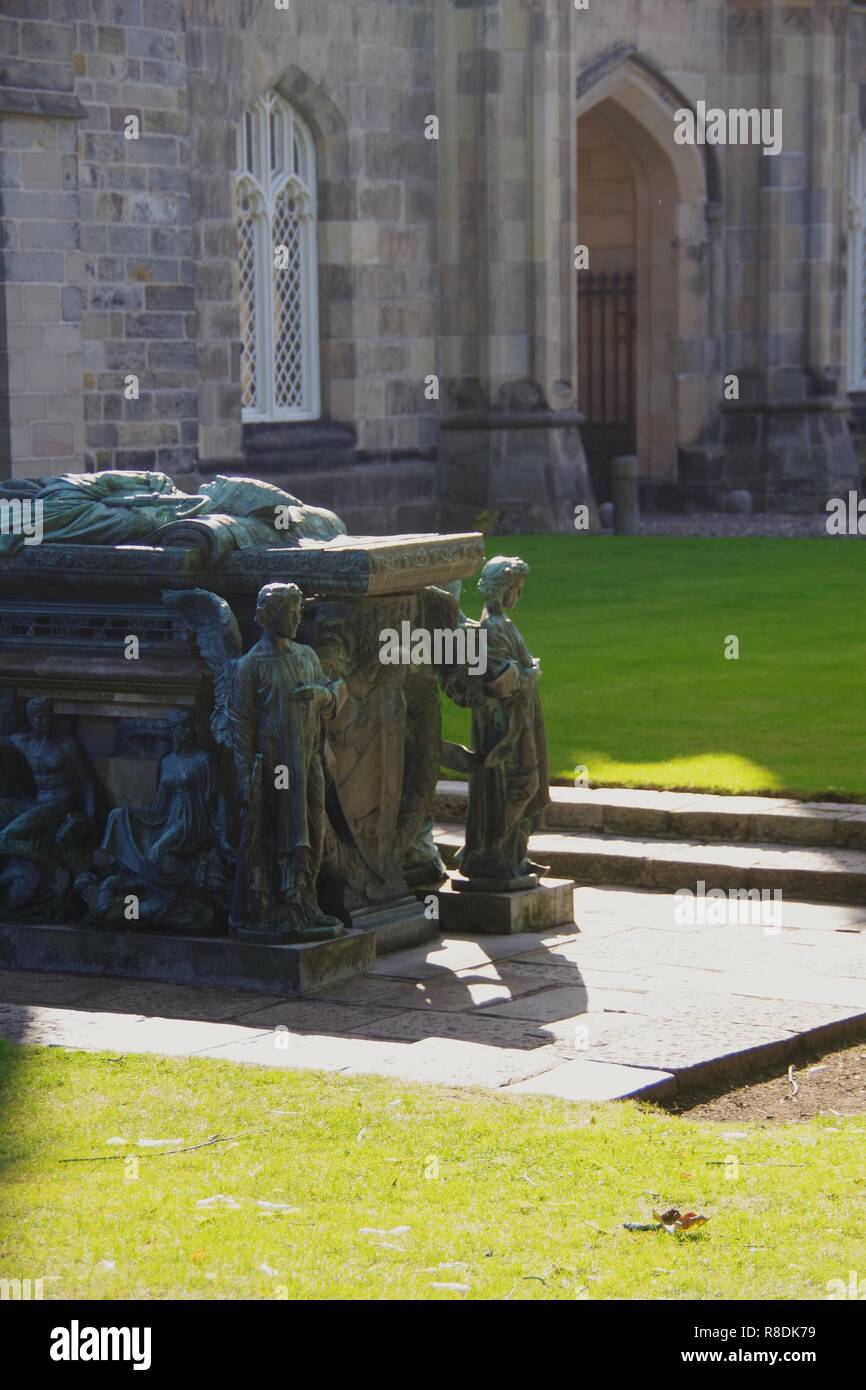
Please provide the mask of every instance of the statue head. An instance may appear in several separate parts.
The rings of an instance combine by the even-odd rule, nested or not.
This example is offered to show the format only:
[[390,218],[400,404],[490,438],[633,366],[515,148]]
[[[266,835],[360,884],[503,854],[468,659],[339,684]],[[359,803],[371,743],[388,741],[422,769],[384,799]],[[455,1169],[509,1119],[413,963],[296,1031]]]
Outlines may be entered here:
[[45,697],[36,697],[29,700],[26,707],[28,717],[33,733],[41,737],[47,736],[51,731],[53,719],[51,702]]
[[514,607],[519,600],[525,579],[529,571],[528,565],[518,557],[496,556],[487,561],[483,569],[477,586],[484,599],[488,612],[498,612]]
[[256,613],[256,621],[263,630],[282,638],[294,638],[300,622],[303,600],[303,593],[295,584],[273,583],[263,587],[258,594]]
[[194,723],[191,711],[183,709],[173,713],[167,721],[174,751],[179,752],[190,746],[194,737]]

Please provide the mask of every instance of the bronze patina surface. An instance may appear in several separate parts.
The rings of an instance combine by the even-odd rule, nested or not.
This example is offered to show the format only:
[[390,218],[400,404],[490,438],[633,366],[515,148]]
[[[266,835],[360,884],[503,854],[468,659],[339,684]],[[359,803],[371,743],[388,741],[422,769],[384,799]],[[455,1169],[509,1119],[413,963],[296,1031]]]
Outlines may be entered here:
[[[432,839],[432,804],[440,758],[439,687],[457,668],[382,663],[381,634],[407,620],[419,629],[458,628],[467,621],[446,589],[476,571],[484,558],[480,534],[349,537],[339,518],[256,479],[218,478],[190,497],[163,475],[133,472],[72,475],[13,487],[40,507],[43,536],[38,545],[7,535],[0,546],[0,779],[0,919],[21,923],[54,923],[141,940],[153,932],[203,937],[226,932],[237,948],[286,943],[338,945],[356,921],[388,921],[388,944],[399,944],[402,913],[419,929],[410,883],[438,882],[444,870]],[[27,729],[27,701],[41,731]]]

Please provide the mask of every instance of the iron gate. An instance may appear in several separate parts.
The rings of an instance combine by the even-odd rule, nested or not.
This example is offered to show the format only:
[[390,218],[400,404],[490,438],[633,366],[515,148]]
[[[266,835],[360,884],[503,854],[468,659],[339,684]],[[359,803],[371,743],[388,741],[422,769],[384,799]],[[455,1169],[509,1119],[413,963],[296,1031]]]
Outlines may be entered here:
[[609,461],[617,455],[634,453],[636,448],[635,415],[635,315],[636,277],[634,272],[584,272],[579,273],[578,293],[579,406],[586,419],[582,434],[596,499],[600,502],[611,500]]

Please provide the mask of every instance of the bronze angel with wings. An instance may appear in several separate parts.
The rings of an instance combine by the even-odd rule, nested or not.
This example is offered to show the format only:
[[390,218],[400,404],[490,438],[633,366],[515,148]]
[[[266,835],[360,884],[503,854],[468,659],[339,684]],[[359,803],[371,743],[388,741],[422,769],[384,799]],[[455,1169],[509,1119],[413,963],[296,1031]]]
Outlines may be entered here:
[[232,751],[241,813],[240,843],[230,914],[230,931],[241,940],[272,943],[300,940],[327,940],[343,934],[341,922],[320,910],[316,892],[326,829],[323,722],[337,715],[346,697],[343,680],[328,681],[314,649],[296,641],[304,597],[295,584],[271,583],[260,589],[255,616],[263,636],[244,656],[239,628],[229,604],[204,589],[165,593],[164,602],[180,613],[194,630],[201,653],[214,673],[214,707],[211,724],[215,739]]

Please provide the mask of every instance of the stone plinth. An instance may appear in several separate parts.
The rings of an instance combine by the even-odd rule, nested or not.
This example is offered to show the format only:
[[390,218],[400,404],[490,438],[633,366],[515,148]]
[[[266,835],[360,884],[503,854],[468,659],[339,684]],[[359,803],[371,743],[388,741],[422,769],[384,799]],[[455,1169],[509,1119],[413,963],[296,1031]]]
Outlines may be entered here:
[[290,995],[306,995],[363,972],[374,964],[376,953],[375,933],[353,929],[341,938],[325,942],[273,946],[244,943],[242,947],[227,937],[198,937],[138,932],[113,932],[84,927],[22,925],[0,923],[0,969],[50,971],[241,988]]
[[850,488],[857,489],[859,478],[856,454],[847,419],[848,402],[843,399],[810,398],[786,401],[727,404],[714,428],[714,437],[679,450],[680,478],[683,500],[698,508],[722,509],[733,490],[749,489],[756,510],[796,512],[823,511],[828,497],[845,496]]
[[574,925],[573,893],[576,886],[573,880],[546,878],[535,888],[511,892],[462,892],[456,890],[457,875],[451,875],[447,884],[436,894],[439,906],[439,926],[442,933],[463,932],[485,935],[504,935],[546,930],[559,925]]
[[378,906],[368,906],[351,911],[349,915],[352,928],[373,933],[376,941],[377,955],[421,944],[437,937],[439,933],[437,922],[427,916],[423,901],[418,901],[415,896],[410,895],[396,901]]
[[575,505],[586,505],[589,532],[599,531],[598,515],[579,428],[583,418],[576,412],[540,410],[521,412],[508,411],[467,413],[442,419],[443,516],[445,525],[464,527],[482,510],[492,510],[502,531],[572,532],[575,524]]

